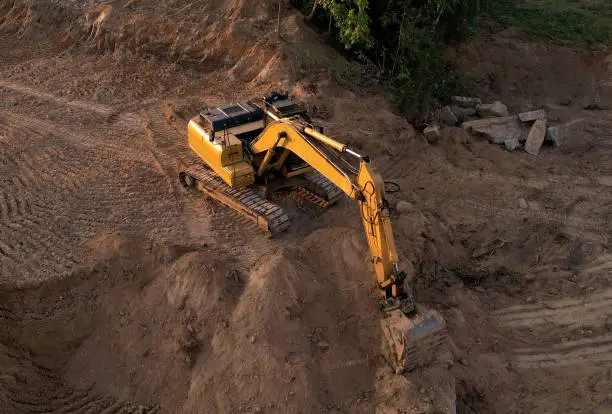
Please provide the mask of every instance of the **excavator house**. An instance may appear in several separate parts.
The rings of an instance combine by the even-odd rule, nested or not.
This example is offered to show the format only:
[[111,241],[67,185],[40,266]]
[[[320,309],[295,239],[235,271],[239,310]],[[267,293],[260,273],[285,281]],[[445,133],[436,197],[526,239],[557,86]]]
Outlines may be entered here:
[[436,311],[424,309],[414,303],[409,287],[405,283],[406,275],[400,268],[385,195],[385,183],[368,157],[359,154],[340,142],[325,135],[322,129],[316,126],[303,108],[290,100],[286,94],[272,93],[264,98],[261,106],[248,102],[203,111],[189,121],[188,128],[188,144],[193,152],[184,162],[178,177],[184,186],[201,192],[250,219],[273,236],[286,230],[290,223],[289,215],[280,207],[267,199],[271,193],[285,187],[296,189],[308,199],[323,207],[331,206],[344,195],[357,200],[381,297],[381,308],[385,313],[381,323],[386,339],[385,355],[398,374],[428,363],[445,343],[445,321]]

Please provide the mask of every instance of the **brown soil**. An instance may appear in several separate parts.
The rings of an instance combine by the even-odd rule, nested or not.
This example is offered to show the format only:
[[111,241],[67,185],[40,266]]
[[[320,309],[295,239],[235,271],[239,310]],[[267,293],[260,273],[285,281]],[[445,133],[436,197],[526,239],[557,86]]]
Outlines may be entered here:
[[[612,405],[612,281],[612,114],[608,111],[584,111],[582,102],[609,102],[612,69],[607,56],[525,43],[512,34],[475,39],[460,63],[474,73],[486,98],[501,98],[514,109],[546,105],[552,121],[561,126],[565,140],[562,148],[545,148],[539,157],[507,152],[459,130],[447,130],[442,140],[432,147],[395,113],[380,90],[353,90],[341,85],[327,69],[338,57],[291,11],[283,21],[283,40],[274,35],[276,2],[234,1],[166,1],[162,7],[132,0],[100,4],[74,0],[62,2],[0,1],[0,407],[3,413],[198,412],[446,412],[440,378],[455,378],[458,412],[609,412]],[[216,105],[259,96],[275,88],[286,88],[306,105],[328,131],[373,157],[385,178],[401,184],[399,197],[413,204],[413,212],[392,215],[403,267],[410,273],[419,301],[442,312],[448,321],[454,364],[395,377],[383,358],[375,289],[357,209],[349,199],[329,210],[296,217],[290,232],[272,240],[214,202],[184,191],[178,183],[175,154],[185,138],[185,120],[203,104]],[[519,209],[518,198],[528,201],[528,209]],[[572,95],[567,103],[560,85]],[[526,58],[537,54],[539,65]],[[567,69],[559,70],[560,55]]]

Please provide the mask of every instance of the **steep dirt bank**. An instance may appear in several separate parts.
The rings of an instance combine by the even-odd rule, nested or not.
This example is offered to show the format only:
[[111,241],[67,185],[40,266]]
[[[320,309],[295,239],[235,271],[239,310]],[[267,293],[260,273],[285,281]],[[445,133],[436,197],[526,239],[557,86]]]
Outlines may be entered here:
[[564,47],[541,42],[523,40],[520,30],[508,29],[503,32],[494,34],[481,33],[470,43],[459,46],[453,53],[453,58],[474,82],[474,86],[484,99],[499,99],[510,104],[513,110],[521,111],[533,108],[538,108],[548,104],[582,109],[588,105],[612,106],[612,49],[601,51],[588,51],[577,48]]
[[[293,13],[284,19],[282,42],[273,34],[275,10],[252,1],[172,2],[155,8],[142,1],[112,2],[111,7],[76,1],[67,3],[2,2],[0,45],[0,161],[0,290],[1,346],[0,405],[4,412],[188,412],[433,412],[448,408],[428,372],[395,377],[380,355],[381,335],[374,287],[357,210],[349,199],[329,211],[295,219],[290,232],[272,241],[217,205],[185,191],[177,184],[175,155],[184,140],[185,120],[203,104],[216,105],[254,97],[283,86],[307,105],[329,132],[374,158],[385,178],[401,184],[400,197],[413,203],[413,211],[392,215],[403,266],[413,277],[419,300],[442,311],[449,322],[454,360],[442,374],[457,379],[458,407],[465,412],[580,412],[605,408],[611,382],[609,356],[611,193],[610,113],[551,106],[550,118],[564,125],[567,141],[560,149],[547,148],[538,158],[503,150],[454,130],[435,146],[427,144],[404,119],[394,114],[382,93],[369,90],[352,91],[338,85],[327,68],[338,58]],[[523,102],[489,87],[486,96],[503,98],[520,108]],[[529,209],[518,208],[520,197],[527,199]],[[565,82],[565,76],[553,77],[550,82]]]

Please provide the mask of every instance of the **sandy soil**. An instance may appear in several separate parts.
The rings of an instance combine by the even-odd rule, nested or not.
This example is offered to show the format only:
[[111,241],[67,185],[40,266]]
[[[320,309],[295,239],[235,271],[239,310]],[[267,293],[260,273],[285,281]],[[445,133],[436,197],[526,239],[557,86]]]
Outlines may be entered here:
[[[448,320],[453,358],[438,375],[455,378],[458,412],[547,412],[608,413],[612,408],[612,113],[582,110],[585,103],[611,104],[612,57],[523,42],[512,32],[493,38],[480,37],[458,52],[458,62],[475,75],[485,98],[502,98],[514,109],[546,106],[550,120],[561,126],[565,141],[561,148],[545,148],[539,157],[505,151],[453,128],[433,147],[391,108],[380,90],[342,86],[328,69],[338,57],[291,11],[283,22],[283,41],[274,34],[275,2],[238,1],[169,1],[154,7],[143,1],[73,2],[0,1],[0,411],[9,413],[290,412],[443,412],[448,409],[432,371],[395,376],[382,357],[376,293],[356,208],[349,199],[327,211],[296,215],[290,232],[272,240],[227,210],[179,187],[175,154],[184,144],[185,122],[204,102],[211,106],[260,96],[274,88],[285,88],[306,104],[326,130],[373,157],[385,178],[401,184],[399,197],[412,203],[414,211],[392,215],[403,266],[412,275],[418,301],[441,311]],[[519,208],[518,198],[528,201],[528,209]]]

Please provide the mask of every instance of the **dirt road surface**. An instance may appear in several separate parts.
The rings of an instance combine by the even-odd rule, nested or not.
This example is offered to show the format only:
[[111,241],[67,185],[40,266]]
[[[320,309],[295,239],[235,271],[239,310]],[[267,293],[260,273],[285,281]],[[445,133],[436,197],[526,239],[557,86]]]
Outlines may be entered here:
[[[503,98],[514,111],[545,107],[551,121],[562,127],[563,146],[545,148],[537,158],[522,152],[510,153],[455,128],[433,147],[394,111],[381,91],[368,87],[349,88],[327,69],[339,57],[290,10],[283,21],[283,40],[274,35],[275,2],[235,1],[169,1],[158,7],[134,0],[101,3],[74,1],[0,1],[0,412],[9,413],[378,412],[444,412],[448,409],[434,373],[424,371],[396,377],[382,357],[376,292],[357,209],[348,198],[326,212],[315,209],[294,217],[290,231],[274,240],[212,201],[185,191],[177,180],[177,157],[185,148],[186,120],[204,104],[214,106],[260,96],[273,89],[287,88],[331,134],[372,156],[385,178],[402,186],[398,197],[411,203],[413,210],[392,216],[403,266],[411,276],[418,300],[442,312],[448,322],[453,358],[439,375],[455,378],[458,413],[554,412],[609,413],[612,404],[612,112],[582,110],[594,96],[601,105],[611,105],[612,61],[605,53],[590,53],[526,43],[514,37],[478,38],[460,53],[463,65],[480,78],[483,97]],[[572,78],[571,100],[557,87]],[[558,70],[558,55],[565,55],[566,71]],[[522,57],[539,54],[539,67]],[[477,52],[487,45],[493,52],[486,56]]]

